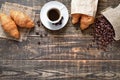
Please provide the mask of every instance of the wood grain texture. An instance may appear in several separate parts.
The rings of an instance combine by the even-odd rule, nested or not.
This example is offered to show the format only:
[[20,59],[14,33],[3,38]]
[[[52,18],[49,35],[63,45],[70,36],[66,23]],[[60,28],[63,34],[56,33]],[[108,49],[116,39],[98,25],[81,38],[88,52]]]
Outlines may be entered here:
[[[116,41],[114,42],[108,46],[107,51],[100,50],[93,40],[93,38],[91,35],[93,29],[92,29],[94,25],[93,25],[88,29],[84,31],[79,30],[79,25],[72,25],[71,22],[71,14],[69,20],[66,26],[62,29],[58,31],[51,31],[47,30],[40,22],[40,26],[37,25],[37,23],[40,19],[39,18],[39,14],[40,10],[45,3],[53,0],[0,0],[0,5],[7,1],[7,2],[11,2],[18,3],[24,5],[30,6],[34,8],[36,12],[35,21],[36,25],[34,29],[33,29],[28,37],[27,41],[24,41],[21,43],[14,41],[4,39],[0,39],[0,80],[120,80],[120,41]],[[98,10],[97,15],[98,16],[100,12],[101,11],[110,6],[115,7],[119,4],[120,4],[120,0],[99,0]],[[55,0],[61,2],[67,6],[70,15],[70,4],[71,0]]]
[[83,80],[81,79],[87,80],[103,80],[101,79],[108,80],[119,80],[120,76],[120,72],[119,74],[120,69],[120,65],[118,65],[120,61],[118,60],[85,60],[24,60],[2,60],[0,62],[2,65],[1,67],[0,65],[1,70],[0,71],[1,74],[0,75],[1,79],[6,80],[6,79],[9,80],[13,78],[17,80],[21,79],[22,80],[30,80],[28,79],[35,80],[33,79],[40,80],[60,80],[58,79],[63,80]]

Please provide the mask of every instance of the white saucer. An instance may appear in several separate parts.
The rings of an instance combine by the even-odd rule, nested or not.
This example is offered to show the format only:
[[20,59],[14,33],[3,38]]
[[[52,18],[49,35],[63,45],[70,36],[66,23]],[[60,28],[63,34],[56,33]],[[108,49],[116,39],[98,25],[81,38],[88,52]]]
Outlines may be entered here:
[[[52,30],[58,30],[62,28],[67,24],[69,17],[68,9],[67,9],[65,5],[57,1],[51,1],[47,3],[42,7],[40,14],[40,18],[42,23],[47,29]],[[48,22],[47,17],[47,11],[51,8],[52,8],[55,7],[61,9],[61,14],[63,17],[62,24],[58,25],[53,25],[53,24]]]

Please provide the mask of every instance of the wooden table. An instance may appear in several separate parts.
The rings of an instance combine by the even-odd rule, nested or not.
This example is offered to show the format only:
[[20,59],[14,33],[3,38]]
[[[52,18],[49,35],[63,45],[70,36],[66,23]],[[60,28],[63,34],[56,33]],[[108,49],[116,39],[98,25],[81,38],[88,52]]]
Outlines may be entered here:
[[[103,51],[99,49],[97,49],[97,45],[93,42],[93,38],[90,34],[92,30],[92,27],[82,32],[80,30],[78,24],[76,27],[71,24],[71,17],[69,20],[68,24],[62,29],[58,31],[50,31],[46,29],[40,23],[40,27],[36,24],[39,20],[39,14],[41,7],[47,2],[52,0],[0,0],[0,5],[7,1],[9,2],[13,2],[18,3],[24,5],[31,6],[36,9],[36,16],[35,21],[36,25],[35,29],[32,30],[27,40],[20,43],[21,42],[11,41],[13,40],[0,39],[0,80],[120,80],[120,41],[117,41],[108,47],[107,51]],[[99,0],[98,11],[97,15],[98,15],[100,11],[110,6],[115,7],[120,3],[120,0]],[[61,2],[66,5],[68,9],[70,15],[70,6],[71,0],[56,0]]]

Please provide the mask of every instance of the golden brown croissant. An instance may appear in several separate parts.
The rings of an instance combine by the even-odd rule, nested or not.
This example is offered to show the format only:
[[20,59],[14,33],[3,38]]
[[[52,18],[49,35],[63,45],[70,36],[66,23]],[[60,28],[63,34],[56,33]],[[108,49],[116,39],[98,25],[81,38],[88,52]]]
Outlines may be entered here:
[[34,22],[33,22],[31,18],[30,20],[30,17],[22,12],[13,10],[11,10],[10,13],[11,18],[12,18],[19,27],[26,28],[30,28],[34,27]]
[[94,17],[85,15],[82,15],[80,22],[80,26],[81,30],[84,30],[88,28],[89,26],[90,25],[94,23]]
[[20,34],[15,23],[14,22],[10,17],[2,13],[0,13],[0,22],[2,26],[2,27],[4,30],[6,32],[11,36],[17,39],[20,38]]
[[72,23],[75,24],[78,22],[79,22],[79,20],[81,16],[81,14],[72,14]]

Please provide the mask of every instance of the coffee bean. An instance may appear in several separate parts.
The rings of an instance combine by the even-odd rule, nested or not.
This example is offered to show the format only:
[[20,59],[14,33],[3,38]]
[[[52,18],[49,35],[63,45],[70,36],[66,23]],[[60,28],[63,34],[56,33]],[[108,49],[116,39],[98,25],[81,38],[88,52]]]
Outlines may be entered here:
[[39,21],[38,19],[37,24],[40,28],[40,20]]
[[39,45],[42,43],[38,42],[38,46]]
[[94,39],[96,42],[96,44],[104,50],[105,50],[105,49],[107,46],[108,45],[113,41],[114,41],[115,32],[114,31],[113,27],[103,15],[101,16],[97,18],[96,18],[94,32]]
[[39,35],[39,32],[36,32],[36,35]]
[[44,35],[46,38],[48,34],[46,33]]
[[40,37],[43,38],[43,35],[41,33]]

